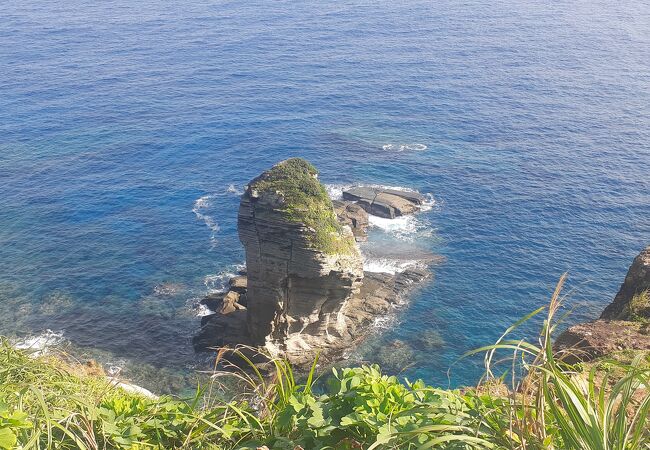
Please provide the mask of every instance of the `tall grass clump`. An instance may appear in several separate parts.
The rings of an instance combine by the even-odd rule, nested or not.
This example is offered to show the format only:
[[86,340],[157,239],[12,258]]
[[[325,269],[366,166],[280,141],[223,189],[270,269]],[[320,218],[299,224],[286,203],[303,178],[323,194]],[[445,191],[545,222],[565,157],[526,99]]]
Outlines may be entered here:
[[256,432],[253,410],[248,405],[222,401],[208,409],[202,406],[202,392],[198,390],[195,397],[188,400],[180,400],[169,397],[151,398],[119,389],[105,377],[85,374],[82,366],[69,364],[58,358],[35,357],[24,351],[13,348],[5,338],[0,343],[0,449],[177,449],[226,449],[235,448],[240,440]]
[[[485,352],[486,378],[495,381],[496,352],[503,350],[512,352],[511,362],[512,374],[518,366],[526,371],[521,379],[513,376],[508,396],[495,397],[488,395],[478,396],[477,409],[483,409],[483,420],[490,428],[493,442],[503,448],[518,449],[617,450],[650,448],[650,433],[648,419],[650,408],[650,371],[646,354],[639,353],[628,363],[611,362],[607,364],[568,364],[562,360],[566,353],[554,352],[552,336],[562,317],[557,316],[563,300],[561,292],[567,274],[560,279],[547,308],[538,309],[509,328],[494,345],[488,346],[469,353]],[[537,344],[508,338],[520,324],[545,310],[546,314]]]

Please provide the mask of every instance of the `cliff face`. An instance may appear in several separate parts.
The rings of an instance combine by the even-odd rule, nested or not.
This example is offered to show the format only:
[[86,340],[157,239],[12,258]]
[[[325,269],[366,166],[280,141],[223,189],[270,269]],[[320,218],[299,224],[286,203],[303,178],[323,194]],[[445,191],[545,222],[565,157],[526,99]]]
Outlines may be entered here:
[[650,246],[648,246],[635,258],[629,270],[621,287],[614,300],[604,311],[601,316],[601,319],[615,319],[628,320],[636,316],[650,319],[650,277]]
[[640,253],[634,260],[619,291],[614,300],[604,311],[599,320],[574,325],[562,333],[555,342],[555,348],[563,353],[567,362],[587,361],[624,350],[645,352],[650,351],[650,271],[650,245]]
[[363,277],[362,260],[350,229],[339,224],[334,214],[332,204],[324,188],[318,180],[316,170],[304,160],[292,159],[280,163],[250,182],[241,200],[238,221],[239,238],[245,248],[248,276],[247,299],[247,324],[252,343],[265,347],[274,355],[282,355],[293,359],[300,358],[318,348],[327,347],[340,340],[346,332],[344,310],[351,297],[359,291]]

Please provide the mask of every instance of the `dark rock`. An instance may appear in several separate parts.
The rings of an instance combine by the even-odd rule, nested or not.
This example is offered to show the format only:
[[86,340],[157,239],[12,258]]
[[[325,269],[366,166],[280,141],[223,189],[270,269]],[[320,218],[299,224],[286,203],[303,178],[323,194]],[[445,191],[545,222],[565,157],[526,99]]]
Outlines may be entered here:
[[635,258],[614,300],[604,311],[601,316],[601,319],[621,320],[629,320],[635,317],[650,319],[650,245]]
[[221,292],[222,293],[213,293],[209,294],[201,300],[201,304],[205,305],[209,309],[212,311],[217,311],[221,307],[225,293]]
[[380,192],[400,197],[413,203],[420,205],[426,201],[426,197],[418,192],[414,191],[402,190],[387,189],[381,188]]
[[227,315],[219,314],[215,314],[205,317],[199,332],[193,339],[193,345],[196,351],[202,351],[219,348],[225,346],[246,345],[250,343],[247,327],[246,314],[246,310],[237,310]]
[[419,210],[421,205],[424,201],[425,197],[414,191],[404,191],[388,189],[364,187],[354,187],[343,192],[343,199],[356,202],[369,213],[380,217],[389,218],[393,218],[403,215],[411,214]]
[[350,226],[357,242],[362,242],[367,240],[367,229],[369,225],[368,214],[362,207],[355,203],[347,201],[333,201],[334,210],[339,220],[342,224]]
[[243,293],[246,292],[247,286],[247,276],[243,275],[232,277],[229,281],[230,290],[235,291],[239,293]]

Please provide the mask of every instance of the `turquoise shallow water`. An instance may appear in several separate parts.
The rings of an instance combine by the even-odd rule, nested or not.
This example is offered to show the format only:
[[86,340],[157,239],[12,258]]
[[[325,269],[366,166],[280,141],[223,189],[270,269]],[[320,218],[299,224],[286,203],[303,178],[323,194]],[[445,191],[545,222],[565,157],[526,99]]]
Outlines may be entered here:
[[370,360],[378,359],[391,371],[401,370],[440,385],[470,383],[480,374],[479,360],[454,361],[465,351],[493,341],[507,325],[545,302],[562,272],[570,271],[572,322],[596,317],[616,292],[634,255],[650,241],[650,8],[643,2],[490,2],[484,1],[442,2],[212,2],[21,2],[10,0],[4,4],[0,40],[0,334],[30,337],[49,329],[109,364],[147,366],[146,374],[131,373],[146,384],[163,373],[187,372],[205,363],[192,352],[190,341],[198,326],[196,301],[244,260],[236,234],[237,193],[244,183],[277,161],[290,156],[304,156],[321,169],[323,181],[334,186],[360,182],[413,188],[434,196],[436,205],[410,222],[371,230],[375,245],[403,257],[417,251],[443,255],[446,261],[435,267],[436,279],[411,298],[409,305],[358,353]]

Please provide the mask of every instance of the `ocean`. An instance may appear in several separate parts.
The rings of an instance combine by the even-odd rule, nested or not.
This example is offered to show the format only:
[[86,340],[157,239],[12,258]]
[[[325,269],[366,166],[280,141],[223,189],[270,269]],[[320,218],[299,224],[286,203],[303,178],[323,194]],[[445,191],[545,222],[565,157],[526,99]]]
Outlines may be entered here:
[[[74,353],[96,358],[108,369],[159,391],[181,391],[196,370],[210,364],[204,355],[195,355],[190,342],[200,323],[200,298],[221,287],[245,260],[236,230],[238,199],[245,183],[279,160],[300,155],[316,165],[333,196],[344,186],[362,183],[415,189],[431,197],[431,207],[416,216],[390,221],[373,218],[365,268],[387,271],[404,268],[420,255],[436,255],[435,279],[418,290],[393,316],[378,318],[376,331],[363,346],[349,350],[350,364],[362,361],[382,363],[386,371],[446,387],[474,383],[483,372],[480,357],[458,359],[467,351],[493,342],[511,323],[547,302],[559,277],[568,270],[567,324],[596,318],[614,296],[634,256],[650,242],[650,5],[641,1],[419,1],[371,2],[247,1],[155,1],[58,2],[6,0],[0,26],[0,334],[33,346],[53,341]],[[517,336],[534,339],[539,319],[522,327]]]

